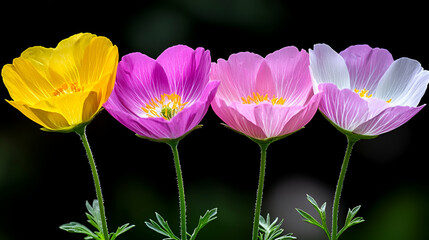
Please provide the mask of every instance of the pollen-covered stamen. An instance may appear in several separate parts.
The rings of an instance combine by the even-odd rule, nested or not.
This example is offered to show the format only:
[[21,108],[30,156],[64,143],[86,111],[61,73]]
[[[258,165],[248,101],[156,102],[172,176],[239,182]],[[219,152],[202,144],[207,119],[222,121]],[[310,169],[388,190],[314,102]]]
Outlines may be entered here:
[[161,94],[160,98],[155,97],[150,100],[144,107],[141,107],[144,112],[145,112],[146,116],[152,118],[157,117],[161,117],[167,120],[169,120],[175,116],[179,112],[184,109],[185,105],[189,102],[182,103],[181,97],[175,93],[170,94]]
[[64,94],[68,94],[73,93],[80,92],[84,90],[84,88],[82,85],[81,88],[77,82],[74,82],[70,84],[65,83],[61,85],[62,86],[54,90],[54,92],[52,92],[52,96],[58,96]]
[[[372,94],[368,95],[369,91],[364,88],[365,89],[359,90],[355,88],[354,91],[356,93],[362,98],[371,98],[372,96]],[[385,102],[389,103],[393,100],[391,99],[390,99]]]
[[243,104],[251,104],[253,103],[258,104],[262,102],[270,102],[274,105],[282,105],[285,103],[286,99],[282,98],[283,97],[278,98],[273,95],[270,99],[268,96],[268,94],[262,95],[261,95],[258,93],[253,92],[251,96],[249,95],[247,98],[243,97],[241,98]]

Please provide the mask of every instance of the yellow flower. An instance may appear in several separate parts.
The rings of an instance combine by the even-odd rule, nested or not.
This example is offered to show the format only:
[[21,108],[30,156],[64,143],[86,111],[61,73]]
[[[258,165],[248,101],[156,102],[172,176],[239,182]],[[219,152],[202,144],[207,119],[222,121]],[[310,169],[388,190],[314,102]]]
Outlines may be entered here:
[[114,85],[118,61],[118,50],[109,39],[88,33],[80,33],[61,41],[56,48],[46,48],[39,46],[31,47],[24,51],[20,57],[14,59],[12,64],[6,64],[2,70],[2,76],[12,100],[5,100],[29,118],[42,126],[44,131],[70,132],[88,124],[100,110],[109,97]]

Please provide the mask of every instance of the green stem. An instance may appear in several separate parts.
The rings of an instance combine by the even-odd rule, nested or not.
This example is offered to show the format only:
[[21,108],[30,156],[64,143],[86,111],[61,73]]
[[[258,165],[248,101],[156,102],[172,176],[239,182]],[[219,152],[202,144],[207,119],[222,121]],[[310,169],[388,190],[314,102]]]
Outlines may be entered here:
[[80,137],[86,151],[90,166],[91,166],[92,173],[98,201],[102,223],[102,233],[104,237],[105,240],[109,240],[109,236],[107,226],[103,201],[99,178],[96,167],[92,152],[89,145],[86,135],[86,126],[82,128],[75,131]]
[[257,240],[258,238],[259,221],[261,210],[263,191],[265,174],[266,164],[266,157],[267,149],[270,143],[257,142],[260,147],[261,151],[261,159],[260,168],[259,181],[257,193],[257,197],[254,216],[253,229],[252,236],[252,240]]
[[181,224],[180,226],[181,230],[181,240],[187,240],[186,216],[186,208],[185,195],[183,181],[178,152],[178,148],[177,148],[179,141],[179,139],[175,139],[168,142],[167,142],[170,146],[172,150],[173,153],[176,172],[178,184],[179,193],[180,209],[180,218]]
[[348,143],[346,151],[338,181],[336,188],[332,215],[332,225],[331,240],[337,240],[338,218],[339,203],[343,186],[343,184],[348,165],[351,154],[352,149],[354,145],[354,144],[360,139],[346,134],[347,139]]

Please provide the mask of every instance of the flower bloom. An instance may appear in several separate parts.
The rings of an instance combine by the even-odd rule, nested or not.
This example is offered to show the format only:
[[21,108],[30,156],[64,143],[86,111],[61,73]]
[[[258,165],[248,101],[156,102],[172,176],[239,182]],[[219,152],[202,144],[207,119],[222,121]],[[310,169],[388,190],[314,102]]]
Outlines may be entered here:
[[217,63],[212,63],[210,79],[222,81],[217,94],[212,103],[212,107],[216,114],[231,128],[253,138],[262,140],[290,134],[304,127],[312,118],[317,110],[321,95],[319,94],[314,95],[309,70],[309,59],[308,54],[305,50],[299,51],[294,47],[286,47],[268,55],[264,58],[256,54],[243,52],[231,55],[227,61],[219,59]]
[[108,98],[113,88],[115,79],[118,59],[118,52],[117,47],[112,45],[109,39],[88,33],[80,33],[61,41],[56,48],[46,48],[39,46],[29,48],[22,53],[20,57],[14,59],[12,64],[6,64],[2,70],[3,80],[13,101],[5,100],[33,121],[43,126],[42,130],[65,132],[69,132],[91,121],[94,116],[99,112],[103,104]]
[[192,49],[181,44],[167,49],[155,60],[141,53],[131,53],[123,57],[119,63],[116,83],[110,98],[104,105],[105,109],[116,119],[125,126],[137,134],[152,139],[176,139],[193,129],[203,118],[217,90],[219,82],[209,82],[209,73],[211,60],[209,51],[202,48]]
[[386,49],[372,48],[366,45],[351,46],[338,54],[327,45],[318,43],[310,53],[310,68],[315,90],[324,92],[319,108],[326,117],[339,128],[355,134],[367,136],[376,136],[394,129],[405,123],[421,110],[424,106],[417,106],[425,92],[429,79],[429,72],[423,69],[418,61],[407,58],[400,58],[394,61],[390,53]]

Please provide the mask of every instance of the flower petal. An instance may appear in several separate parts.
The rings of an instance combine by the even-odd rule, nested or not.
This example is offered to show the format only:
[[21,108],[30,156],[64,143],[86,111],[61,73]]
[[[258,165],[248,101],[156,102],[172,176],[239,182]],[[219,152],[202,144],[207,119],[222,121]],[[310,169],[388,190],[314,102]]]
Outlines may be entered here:
[[[241,132],[246,135],[258,139],[263,139],[267,138],[267,137],[260,127],[256,126],[254,122],[248,119],[248,114],[243,115],[243,111],[239,112],[235,104],[228,105],[224,99],[216,97],[211,104],[212,108],[218,117],[222,119],[227,125],[237,131]],[[247,105],[249,106],[248,110],[251,111],[251,105]]]
[[323,83],[332,83],[336,85],[340,89],[350,88],[350,79],[349,74],[346,63],[343,58],[336,52],[332,48],[325,44],[314,44],[314,50],[309,49],[310,61],[310,69],[312,77],[314,88],[314,92],[317,93],[318,92],[317,85]]
[[423,105],[418,107],[400,106],[391,107],[386,109],[379,114],[375,117],[359,125],[353,132],[358,134],[376,136],[390,131],[404,124],[420,111],[425,105]]
[[374,97],[387,101],[391,99],[391,105],[402,105],[416,107],[418,104],[426,89],[429,79],[429,75],[426,70],[425,72],[418,61],[407,58],[402,58],[395,60],[383,76],[379,83]]
[[251,96],[253,92],[257,92],[256,83],[257,75],[259,71],[261,64],[264,60],[261,56],[253,53],[245,52],[241,52],[239,53],[230,55],[227,62],[219,58],[217,69],[215,67],[215,73],[218,73],[217,78],[212,78],[214,79],[221,80],[221,84],[219,88],[219,95],[231,101],[241,101],[241,97]]
[[27,105],[21,102],[13,101],[11,101],[5,100],[17,109],[27,117],[45,128],[50,130],[54,130],[68,128],[70,127],[70,125],[66,119],[60,114],[56,112],[45,111],[45,110],[34,108]]
[[323,114],[338,126],[348,131],[352,131],[363,122],[367,120],[369,108],[368,106],[368,102],[360,97],[355,93],[349,89],[345,89],[339,90],[334,84],[330,83],[327,83],[319,85],[319,90],[324,93],[322,100],[320,101],[319,108]]
[[291,106],[294,105],[303,105],[307,100],[310,91],[312,91],[311,87],[312,83],[309,68],[309,60],[308,53],[304,50],[300,51],[295,47],[292,46],[283,48],[268,55],[265,58],[271,70],[276,86],[276,97],[282,97],[286,100],[285,105]]
[[209,50],[205,51],[202,47],[195,50],[183,45],[176,45],[165,50],[156,60],[163,68],[168,78],[171,90],[181,96],[184,102],[191,102],[198,98],[208,81],[211,61]]
[[386,49],[372,48],[367,45],[355,45],[350,47],[339,53],[344,59],[346,63],[350,76],[350,84],[351,89],[364,89],[369,90],[370,94],[374,92],[380,79],[392,63],[393,59],[392,55]]
[[170,94],[171,92],[167,77],[161,65],[151,58],[140,53],[132,53],[123,57],[118,66],[117,77],[114,89],[109,99],[104,106],[108,108],[118,107],[123,108],[127,112],[139,116],[143,115],[142,107],[153,99],[160,98],[161,94]]
[[264,95],[268,94],[268,96],[276,96],[276,89],[271,70],[266,61],[262,61],[260,66],[256,77],[255,92],[262,94],[260,95]]

